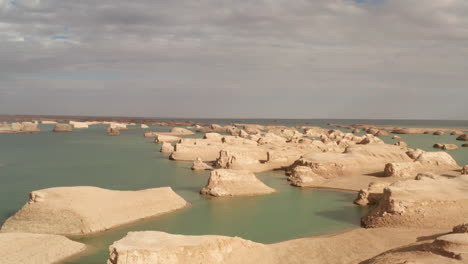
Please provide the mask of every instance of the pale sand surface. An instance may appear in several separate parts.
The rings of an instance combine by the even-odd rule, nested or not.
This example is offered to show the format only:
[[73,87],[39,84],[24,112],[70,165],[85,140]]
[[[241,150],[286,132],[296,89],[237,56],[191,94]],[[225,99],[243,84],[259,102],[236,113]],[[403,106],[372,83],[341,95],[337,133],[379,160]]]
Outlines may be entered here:
[[63,236],[56,235],[21,233],[0,233],[0,263],[5,264],[38,264],[53,263],[61,261],[85,250],[86,246],[81,243],[75,242]]
[[353,263],[359,263],[387,251],[422,240],[426,240],[431,241],[433,235],[442,234],[452,230],[422,229],[379,228],[371,229],[361,228],[342,233],[293,240],[272,244],[271,247],[276,253],[280,263],[326,263],[330,264]]

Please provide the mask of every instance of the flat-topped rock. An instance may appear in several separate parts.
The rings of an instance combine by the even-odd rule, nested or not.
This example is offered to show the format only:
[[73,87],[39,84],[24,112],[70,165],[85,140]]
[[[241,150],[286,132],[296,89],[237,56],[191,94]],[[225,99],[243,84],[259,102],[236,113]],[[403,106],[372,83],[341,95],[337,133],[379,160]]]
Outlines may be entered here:
[[72,132],[73,130],[73,129],[72,125],[68,124],[57,123],[54,128],[53,131],[54,132]]
[[68,123],[73,126],[73,128],[81,129],[82,128],[89,128],[89,125],[91,125],[87,122],[71,121]]
[[426,177],[421,180],[406,180],[398,181],[385,188],[382,197],[379,201],[377,206],[368,213],[362,220],[364,227],[408,227],[431,228],[447,228],[459,223],[465,221],[468,214],[468,176],[463,175],[453,179],[441,178],[433,179]]
[[0,233],[0,252],[1,258],[0,263],[5,264],[34,263],[54,263],[59,262],[83,251],[86,247],[84,244],[73,241],[63,236],[58,235],[42,234],[20,233]]
[[247,196],[256,195],[267,194],[275,192],[274,188],[269,187],[259,180],[252,172],[239,170],[222,169],[218,169],[212,171],[207,185],[200,191],[202,192],[200,193],[217,197],[224,196]]
[[231,237],[211,235],[196,236],[176,235],[155,231],[144,231],[142,232],[130,232],[122,239],[113,243],[109,248],[110,254],[107,264],[134,264],[138,263],[165,264],[181,264],[192,263],[215,264],[221,263],[232,264],[244,263],[261,264],[277,263],[273,253],[266,245],[261,244],[235,237]]
[[442,149],[445,150],[457,150],[458,148],[459,147],[455,144],[443,144]]
[[325,179],[324,178],[318,175],[313,171],[311,167],[305,166],[296,166],[292,168],[290,176],[288,178],[289,183],[294,186],[301,187],[305,187],[314,186],[319,182],[323,181]]
[[293,168],[297,166],[309,166],[315,174],[327,178],[356,174],[378,173],[383,171],[386,163],[390,160],[401,162],[408,162],[413,160],[406,154],[405,149],[397,146],[382,144],[370,144],[366,145],[356,145],[346,148],[345,153],[313,153],[305,155],[294,163]]
[[177,142],[181,140],[181,138],[177,136],[166,135],[162,135],[158,134],[155,138],[155,142],[158,143],[169,142],[169,143],[173,142]]
[[170,132],[163,132],[157,133],[163,135],[181,136],[187,136],[196,134],[192,131],[188,129],[177,127],[173,127]]
[[155,137],[159,134],[157,132],[149,131],[144,133],[144,137],[147,138]]
[[114,227],[135,221],[169,212],[185,207],[188,203],[169,187],[156,188],[136,191],[117,191],[88,186],[79,187],[61,187],[45,189],[31,192],[29,202],[22,207],[18,212],[6,220],[1,229],[2,232],[25,232],[70,235],[83,235],[107,230]]
[[389,163],[385,165],[384,175],[388,177],[413,178],[419,173],[426,172],[433,172],[437,173],[451,170],[455,170],[460,169],[458,165],[451,155],[445,152],[422,152],[414,161],[408,162]]

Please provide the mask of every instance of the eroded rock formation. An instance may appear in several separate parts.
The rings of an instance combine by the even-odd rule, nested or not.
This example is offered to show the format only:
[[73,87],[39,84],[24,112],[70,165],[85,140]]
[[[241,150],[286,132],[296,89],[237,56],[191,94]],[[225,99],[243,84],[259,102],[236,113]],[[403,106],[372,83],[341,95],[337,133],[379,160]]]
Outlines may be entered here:
[[407,162],[403,162],[389,163],[385,165],[384,175],[388,177],[413,178],[420,172],[442,172],[446,171],[459,169],[459,167],[455,160],[448,153],[444,152],[423,152],[413,161]]
[[199,158],[197,158],[194,162],[191,168],[193,170],[209,170],[213,169],[213,167],[205,163]]
[[57,123],[54,128],[53,131],[54,132],[72,132],[73,130],[73,129],[72,125],[68,124]]
[[218,169],[212,171],[207,185],[200,191],[202,192],[200,193],[217,197],[226,196],[249,196],[253,195],[268,194],[276,191],[259,180],[256,177],[252,172],[239,170]]
[[466,221],[466,215],[468,215],[468,176],[460,176],[453,179],[441,178],[433,179],[424,177],[422,180],[406,180],[398,181],[385,188],[383,194],[376,207],[369,212],[362,220],[364,227],[400,227],[435,228],[447,228],[461,222]]
[[81,187],[61,187],[45,189],[31,192],[29,201],[15,214],[6,220],[1,229],[2,232],[25,232],[70,235],[83,235],[107,230],[111,228],[138,220],[177,210],[186,206],[187,202],[179,196],[169,187],[158,188],[135,191],[116,191],[87,186]]
[[263,264],[277,263],[273,253],[266,245],[261,244],[235,237],[216,236],[214,235],[194,236],[176,235],[155,231],[146,231],[142,232],[129,232],[126,237],[113,243],[109,248],[110,254],[108,264],[131,264],[140,263],[163,264],[180,264],[193,263],[216,264],[220,263],[233,264],[244,263],[259,264]]

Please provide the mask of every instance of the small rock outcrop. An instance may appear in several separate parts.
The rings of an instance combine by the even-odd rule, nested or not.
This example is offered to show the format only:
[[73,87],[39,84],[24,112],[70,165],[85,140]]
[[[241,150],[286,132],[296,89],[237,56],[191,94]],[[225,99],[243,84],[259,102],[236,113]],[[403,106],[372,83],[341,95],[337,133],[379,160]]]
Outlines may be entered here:
[[239,170],[221,169],[217,169],[212,171],[207,185],[201,190],[202,194],[218,197],[225,196],[248,196],[255,195],[268,194],[276,191],[259,180],[256,177],[252,172]]
[[380,130],[374,135],[380,137],[388,136],[390,135],[387,131],[383,130]]
[[313,171],[311,167],[305,166],[297,166],[292,169],[291,174],[288,178],[288,182],[289,181],[291,185],[299,187],[311,187],[318,183],[319,182],[324,180],[324,178],[318,175]]
[[446,133],[443,131],[436,131],[432,134],[435,135],[443,135]]
[[143,129],[148,129],[149,127],[149,126],[145,124],[141,124],[140,127]]
[[221,263],[230,264],[244,263],[247,264],[262,264],[277,263],[273,253],[268,246],[239,238],[213,235],[193,236],[168,234],[163,232],[153,231],[144,231],[142,232],[130,232],[122,239],[113,243],[109,248],[110,255],[107,264],[131,264],[140,263],[163,264],[181,264],[192,263],[215,264]]
[[135,221],[169,212],[185,207],[188,203],[169,187],[158,188],[135,191],[116,191],[88,186],[79,187],[61,187],[45,189],[31,192],[29,202],[22,207],[18,212],[6,220],[1,229],[2,232],[24,232],[69,235],[84,235],[107,230],[114,227]]
[[53,130],[53,132],[72,132],[73,130],[73,129],[72,125],[68,124],[65,124],[60,123],[56,124]]
[[462,144],[462,147],[468,147],[468,143],[466,144]]
[[460,135],[459,137],[455,138],[460,141],[468,141],[468,134],[464,134],[462,135]]
[[458,146],[454,144],[444,144],[442,148],[444,150],[457,150],[458,148]]
[[468,175],[468,165],[466,165],[464,166],[463,167],[461,171],[461,174],[464,175]]
[[402,137],[397,135],[396,135],[391,138],[393,139],[402,139]]
[[85,245],[81,243],[73,241],[63,236],[58,235],[23,233],[0,233],[0,246],[1,264],[34,263],[57,263],[86,249]]
[[120,130],[117,128],[108,127],[107,130],[107,135],[110,136],[119,136],[120,134]]
[[197,158],[194,162],[191,168],[193,170],[209,170],[213,169],[213,167],[205,163],[200,159],[202,158]]
[[386,188],[389,184],[390,183],[378,182],[373,182],[371,183],[370,183],[367,189],[361,189],[358,193],[358,195],[354,202],[356,204],[361,206],[374,205],[378,203],[382,196],[384,188]]
[[172,153],[174,150],[174,146],[171,145],[173,144],[166,142],[164,142],[161,146],[160,152],[165,153]]
[[452,232],[455,233],[468,233],[468,223],[464,223],[464,224],[457,225],[453,227]]
[[442,149],[444,145],[445,144],[437,143],[433,145],[433,149],[434,148]]

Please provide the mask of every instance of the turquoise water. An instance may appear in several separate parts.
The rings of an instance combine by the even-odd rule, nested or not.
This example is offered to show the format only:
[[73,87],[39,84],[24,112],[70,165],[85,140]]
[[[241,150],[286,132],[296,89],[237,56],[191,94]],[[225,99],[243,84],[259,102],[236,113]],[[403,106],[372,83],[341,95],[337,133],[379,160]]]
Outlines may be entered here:
[[[99,125],[69,133],[49,133],[53,126],[42,125],[43,132],[35,134],[0,134],[0,224],[21,207],[28,199],[28,192],[39,189],[60,186],[72,186],[89,185],[121,190],[134,190],[166,186],[170,186],[180,195],[191,203],[190,207],[159,217],[142,221],[89,237],[75,239],[90,245],[90,249],[81,256],[67,263],[104,263],[108,255],[108,246],[123,237],[128,231],[147,230],[158,230],[172,233],[192,235],[211,234],[238,236],[258,242],[269,243],[307,236],[334,232],[359,226],[360,218],[365,210],[351,204],[356,194],[341,192],[295,188],[288,185],[282,173],[265,173],[258,175],[261,180],[279,191],[275,194],[254,197],[228,198],[208,198],[197,193],[206,184],[209,172],[191,172],[190,163],[170,161],[165,154],[159,152],[159,145],[142,136],[143,130],[137,128],[127,131],[123,131],[120,137],[107,137],[105,131],[106,126]],[[456,136],[410,135],[400,135],[411,147],[435,151],[431,146],[435,143],[452,143],[460,146],[463,142],[455,140]],[[290,120],[286,121],[244,120],[216,120],[211,122],[223,124],[235,122],[295,125],[325,125],[330,122],[347,124],[360,123],[374,123],[369,120],[359,120],[344,122],[333,120]],[[416,122],[411,125],[394,121],[380,121],[379,125],[390,125],[436,127],[453,127],[468,128],[468,122],[462,121],[435,123]],[[450,153],[460,165],[468,164],[468,148],[461,148]],[[168,131],[169,127],[154,127],[153,130]],[[383,137],[387,143],[397,142],[389,137]]]
[[[359,226],[362,209],[352,204],[355,194],[343,192],[294,188],[288,185],[282,173],[265,173],[258,176],[267,184],[279,191],[270,195],[252,197],[230,198],[210,198],[199,195],[199,191],[207,182],[209,172],[191,172],[190,163],[170,161],[165,154],[159,152],[159,145],[142,136],[143,130],[137,128],[123,132],[119,137],[108,137],[105,132],[106,126],[98,125],[68,133],[51,133],[52,126],[42,125],[43,132],[34,134],[0,134],[0,180],[0,224],[21,207],[28,199],[29,192],[49,187],[90,185],[119,190],[134,190],[166,186],[170,186],[180,195],[190,202],[191,206],[176,212],[128,225],[90,237],[75,239],[90,245],[90,249],[81,256],[69,261],[69,263],[104,263],[108,255],[108,246],[125,235],[128,231],[145,230],[157,230],[180,234],[215,234],[241,237],[263,243],[269,243],[301,237],[338,231]],[[156,127],[152,130],[167,131],[168,127]]]

